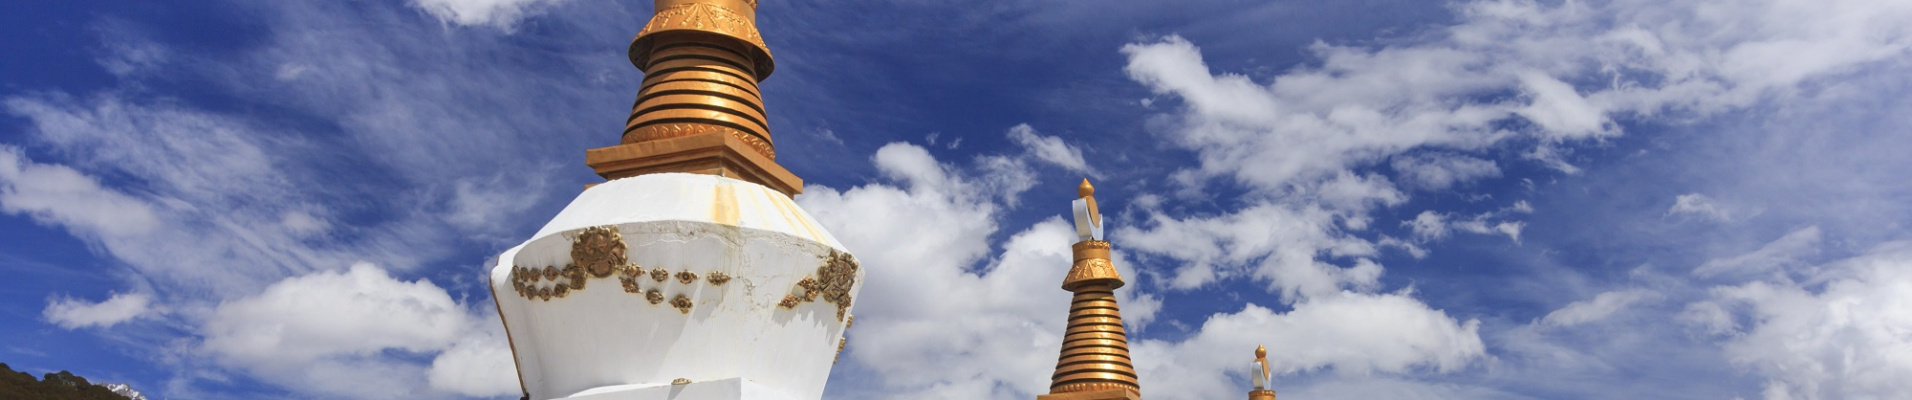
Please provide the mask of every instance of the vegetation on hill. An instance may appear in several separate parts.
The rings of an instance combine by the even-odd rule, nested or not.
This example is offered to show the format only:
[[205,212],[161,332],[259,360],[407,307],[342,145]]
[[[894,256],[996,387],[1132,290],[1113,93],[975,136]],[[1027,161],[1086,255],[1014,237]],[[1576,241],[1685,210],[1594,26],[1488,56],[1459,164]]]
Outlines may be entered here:
[[0,363],[0,399],[71,400],[127,400],[127,398],[115,393],[104,387],[92,384],[82,377],[74,375],[67,371],[45,374],[43,380],[37,380],[29,373],[13,371],[7,364]]

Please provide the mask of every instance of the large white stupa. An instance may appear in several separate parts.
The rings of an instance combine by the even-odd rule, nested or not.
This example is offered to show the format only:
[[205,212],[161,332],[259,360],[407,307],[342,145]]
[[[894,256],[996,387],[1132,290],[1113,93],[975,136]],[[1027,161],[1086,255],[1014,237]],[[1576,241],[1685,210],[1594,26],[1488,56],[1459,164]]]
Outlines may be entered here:
[[852,318],[850,311],[863,273],[854,257],[789,197],[801,190],[801,180],[778,165],[756,83],[769,75],[774,64],[754,25],[755,0],[656,0],[656,14],[632,43],[629,57],[646,75],[620,145],[587,151],[587,163],[609,181],[588,188],[528,241],[501,254],[491,270],[491,287],[508,334],[526,399],[818,400]]

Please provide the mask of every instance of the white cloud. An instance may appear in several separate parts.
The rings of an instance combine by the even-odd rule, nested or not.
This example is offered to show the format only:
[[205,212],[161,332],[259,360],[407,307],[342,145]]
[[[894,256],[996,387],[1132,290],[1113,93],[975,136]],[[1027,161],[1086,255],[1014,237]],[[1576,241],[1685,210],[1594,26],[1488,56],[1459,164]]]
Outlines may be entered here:
[[1545,324],[1558,327],[1566,327],[1604,320],[1616,313],[1622,311],[1636,303],[1660,297],[1658,292],[1641,289],[1630,289],[1600,293],[1590,300],[1573,302],[1548,314],[1540,321]]
[[159,227],[159,219],[151,206],[144,201],[112,189],[102,187],[96,179],[66,166],[33,163],[16,147],[0,145],[0,210],[8,213],[29,215],[39,222],[64,226],[78,236],[122,237],[147,233]]
[[107,328],[137,318],[149,316],[154,312],[151,296],[143,293],[116,293],[104,301],[95,303],[80,299],[60,298],[50,300],[43,312],[43,318],[65,329],[75,329],[91,327]]
[[[873,373],[875,388],[831,385],[833,393],[864,391],[890,397],[969,398],[1019,398],[1045,392],[1061,342],[1069,294],[1057,287],[1071,263],[1069,245],[1075,241],[1072,228],[1058,218],[1048,218],[1008,237],[993,257],[989,237],[997,231],[1005,191],[1028,190],[1026,185],[989,184],[957,167],[939,162],[921,147],[896,142],[878,150],[873,160],[880,171],[896,184],[870,184],[842,190],[810,185],[796,200],[859,258],[869,272],[856,309],[857,323],[849,334],[847,360],[852,360]],[[1117,291],[1128,325],[1135,330],[1148,323],[1161,306],[1161,299],[1134,291],[1140,278],[1128,264],[1118,241],[1116,263],[1131,285]],[[1016,168],[1019,163],[979,156],[975,172],[996,175],[999,168]],[[1060,215],[1065,205],[1049,205]]]
[[1527,398],[1483,387],[1441,382],[1425,382],[1381,376],[1348,376],[1295,386],[1277,387],[1280,398],[1303,399],[1378,399],[1427,400],[1448,399],[1461,400],[1502,399],[1523,399]]
[[476,322],[475,326],[443,352],[434,358],[427,373],[429,387],[438,391],[473,397],[497,397],[521,393],[514,358],[501,322],[494,313],[488,319]]
[[1463,155],[1448,153],[1429,153],[1395,157],[1391,165],[1403,182],[1408,182],[1417,188],[1430,191],[1441,191],[1460,183],[1468,182],[1483,178],[1501,176],[1501,171],[1495,162]]
[[[278,2],[252,9],[272,29],[266,43],[233,53],[149,41],[140,30],[106,29],[100,63],[121,76],[121,87],[76,96],[54,91],[12,95],[0,100],[0,110],[23,121],[13,138],[47,154],[38,165],[12,146],[0,146],[0,210],[70,231],[93,249],[129,267],[151,309],[165,310],[166,325],[182,329],[139,332],[127,347],[162,361],[179,393],[206,389],[197,386],[243,375],[282,385],[295,397],[359,397],[339,390],[391,387],[382,397],[411,393],[431,398],[424,381],[456,382],[495,372],[495,368],[427,370],[417,359],[445,350],[451,359],[495,358],[474,326],[462,327],[456,342],[398,356],[331,351],[294,377],[292,372],[256,367],[219,346],[176,347],[187,342],[234,344],[230,335],[212,339],[217,311],[289,277],[336,270],[364,259],[399,270],[428,267],[466,246],[454,242],[496,242],[534,220],[508,215],[544,202],[541,188],[556,168],[533,156],[540,146],[571,146],[567,141],[529,134],[567,124],[550,109],[575,109],[575,103],[609,104],[630,95],[545,74],[515,75],[524,65],[471,61],[488,55],[514,58],[497,43],[432,34],[442,27],[364,22],[405,20],[416,11],[403,5],[364,7],[322,2]],[[414,4],[452,22],[505,26],[556,1],[482,3],[427,1]],[[173,68],[216,98],[245,100],[217,111],[195,107],[203,98],[180,99],[148,85],[154,69]],[[290,341],[324,326],[293,324],[282,335]],[[345,386],[305,386],[323,377],[362,384]],[[525,93],[537,93],[547,100],[525,104]],[[338,329],[380,329],[360,323]],[[470,390],[492,390],[486,385],[459,385]],[[401,346],[390,353],[414,352]]]
[[1607,128],[1606,111],[1591,104],[1570,85],[1544,73],[1528,71],[1516,74],[1522,88],[1530,97],[1530,103],[1514,112],[1532,122],[1550,134],[1567,138],[1614,135],[1619,132]]
[[1037,133],[1034,128],[1026,124],[1020,124],[1011,128],[1007,134],[1009,138],[1037,159],[1066,169],[1070,171],[1094,175],[1084,158],[1080,149],[1065,142],[1060,137],[1044,136]]
[[538,8],[557,3],[564,0],[411,0],[412,5],[423,10],[445,22],[460,25],[486,25],[502,28],[510,28],[523,18],[531,16]]
[[1281,376],[1326,368],[1351,377],[1380,373],[1403,373],[1421,367],[1443,372],[1459,371],[1487,354],[1480,339],[1478,321],[1459,321],[1410,297],[1407,293],[1363,294],[1344,292],[1297,303],[1292,311],[1282,314],[1250,303],[1241,312],[1211,315],[1194,336],[1180,343],[1146,339],[1133,344],[1134,357],[1145,388],[1151,398],[1174,399],[1237,398],[1246,390],[1229,377],[1245,369],[1257,345],[1267,345],[1271,369]]
[[[1111,237],[1128,248],[1167,256],[1186,262],[1172,274],[1169,286],[1176,289],[1191,289],[1232,277],[1249,277],[1268,282],[1270,289],[1279,291],[1289,302],[1312,296],[1336,293],[1344,289],[1369,289],[1375,286],[1382,271],[1379,265],[1361,258],[1376,254],[1375,244],[1358,238],[1337,234],[1333,213],[1316,207],[1292,208],[1282,205],[1262,204],[1230,214],[1198,218],[1176,219],[1155,213],[1144,227],[1119,226]],[[1343,267],[1316,256],[1356,258]]]
[[110,93],[82,101],[61,94],[4,99],[5,110],[31,122],[31,137],[70,157],[73,166],[125,178],[120,187],[139,188],[140,198],[106,189],[74,168],[31,164],[12,151],[0,151],[0,159],[14,171],[13,196],[0,198],[12,212],[29,211],[88,239],[156,284],[156,299],[171,301],[167,294],[175,290],[212,295],[211,299],[195,296],[177,299],[198,303],[243,293],[293,274],[345,266],[358,259],[408,263],[438,247],[420,244],[444,239],[403,232],[441,219],[438,215],[358,227],[388,227],[326,241],[306,240],[330,223],[322,219],[341,196],[319,182],[296,184],[285,177],[301,171],[299,162],[311,154],[302,145],[236,118],[167,104],[142,105]]
[[1711,198],[1701,194],[1694,193],[1676,196],[1675,204],[1666,211],[1666,215],[1688,214],[1720,222],[1731,221],[1731,215],[1726,211],[1715,204]]
[[1770,94],[1793,91],[1801,83],[1903,55],[1912,45],[1912,34],[1897,28],[1912,20],[1912,6],[1862,1],[1805,2],[1761,1],[1726,9],[1681,2],[1550,3],[1516,0],[1495,0],[1456,4],[1457,24],[1387,46],[1367,47],[1317,44],[1310,49],[1320,62],[1291,68],[1263,85],[1237,74],[1211,72],[1194,44],[1177,36],[1124,46],[1129,77],[1158,93],[1181,99],[1184,107],[1172,113],[1169,140],[1200,155],[1202,165],[1191,170],[1205,177],[1229,177],[1263,190],[1278,191],[1424,147],[1472,153],[1516,138],[1535,139],[1527,157],[1570,174],[1580,170],[1567,161],[1565,142],[1622,134],[1612,120],[1672,113],[1698,117],[1748,105]]
[[[1445,239],[1452,231],[1458,231],[1476,234],[1495,234],[1507,236],[1511,240],[1519,242],[1521,234],[1525,227],[1525,223],[1520,221],[1492,221],[1496,213],[1485,213],[1462,219],[1455,219],[1450,215],[1431,211],[1424,211],[1411,220],[1403,221],[1402,225],[1410,228],[1416,240],[1425,242]],[[1516,203],[1515,207],[1519,207],[1522,203]]]
[[1415,237],[1423,241],[1430,241],[1444,239],[1450,232],[1447,223],[1447,215],[1432,211],[1423,211],[1412,220],[1404,221],[1402,225],[1410,227]]
[[1506,236],[1511,240],[1518,243],[1526,224],[1520,221],[1508,221],[1490,222],[1485,219],[1487,215],[1483,214],[1472,219],[1454,222],[1450,225],[1457,230],[1478,234],[1497,234]]
[[[425,280],[407,282],[394,279],[378,266],[358,264],[343,272],[323,272],[288,278],[265,288],[257,295],[229,301],[217,307],[201,329],[204,338],[199,347],[222,364],[243,369],[265,379],[310,393],[343,398],[402,398],[423,395],[428,378],[424,367],[383,355],[388,351],[432,354],[452,347],[474,328],[472,316],[443,289]],[[468,354],[469,349],[445,354],[455,360],[463,357],[484,358],[484,354]],[[442,375],[455,376],[458,372],[448,371]]]
[[1824,265],[1811,281],[1798,283],[1776,279],[1713,288],[1711,299],[1700,303],[1733,311],[1733,318],[1749,322],[1740,330],[1731,331],[1724,345],[1726,356],[1735,364],[1746,366],[1767,379],[1767,399],[1895,398],[1912,391],[1912,382],[1902,378],[1912,373],[1912,324],[1912,242],[1894,242],[1879,246],[1864,255]]
[[1786,266],[1796,265],[1801,262],[1800,258],[1817,253],[1823,235],[1818,226],[1810,226],[1789,233],[1751,252],[1729,257],[1710,260],[1695,269],[1692,273],[1704,277],[1723,275],[1745,275],[1775,272]]

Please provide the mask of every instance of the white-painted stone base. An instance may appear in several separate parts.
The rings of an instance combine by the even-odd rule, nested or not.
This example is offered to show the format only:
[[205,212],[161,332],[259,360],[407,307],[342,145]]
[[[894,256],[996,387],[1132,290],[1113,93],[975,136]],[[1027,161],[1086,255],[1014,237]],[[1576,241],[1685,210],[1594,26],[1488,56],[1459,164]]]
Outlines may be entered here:
[[592,389],[562,399],[566,400],[794,400],[775,390],[742,378],[734,378],[708,382],[696,382],[680,385],[625,385]]
[[[711,175],[653,174],[615,180],[587,189],[530,240],[501,254],[493,268],[491,286],[510,338],[522,381],[532,400],[542,400],[587,393],[606,388],[628,388],[632,391],[665,390],[676,377],[718,385],[691,384],[718,397],[603,397],[622,399],[754,399],[819,400],[847,324],[835,304],[815,298],[787,308],[779,305],[788,295],[803,293],[797,283],[818,273],[818,267],[844,248],[784,194],[753,183]],[[639,293],[628,292],[617,276],[589,278],[583,288],[546,299],[525,297],[516,291],[511,277],[515,268],[561,267],[570,262],[572,241],[584,228],[613,225],[621,235],[630,261],[647,272],[635,281]],[[682,295],[691,305],[686,313],[670,303]],[[721,397],[721,382],[733,381],[733,396]],[[720,284],[707,279],[714,273],[724,273],[732,279]],[[656,289],[665,301],[653,304],[645,295]],[[664,269],[670,274],[660,282],[647,273]],[[860,289],[862,270],[857,270],[850,294]],[[677,278],[682,271],[697,275],[687,282]],[[552,287],[548,278],[537,285]]]

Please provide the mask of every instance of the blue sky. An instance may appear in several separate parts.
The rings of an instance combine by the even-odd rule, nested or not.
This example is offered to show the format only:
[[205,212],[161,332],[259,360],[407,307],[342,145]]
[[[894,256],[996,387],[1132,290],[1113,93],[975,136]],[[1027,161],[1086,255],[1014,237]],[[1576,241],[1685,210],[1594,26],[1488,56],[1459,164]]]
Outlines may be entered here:
[[[1094,178],[1129,287],[1120,291],[1146,398],[1187,399],[1242,396],[1254,345],[1267,344],[1282,398],[1891,398],[1911,391],[1912,266],[1912,2],[1835,0],[1674,1],[992,2],[764,1],[758,20],[779,67],[762,85],[781,164],[807,180],[800,203],[870,267],[848,347],[830,382],[827,398],[1026,398],[1046,391],[1066,311],[1067,209],[1077,179]],[[584,149],[614,144],[641,76],[622,53],[651,10],[649,2],[574,0],[331,1],[170,3],[122,1],[20,3],[0,17],[0,192],[1,362],[34,373],[66,369],[99,381],[128,382],[155,398],[516,398],[509,354],[483,281],[485,260],[530,235],[596,177],[581,163]]]

